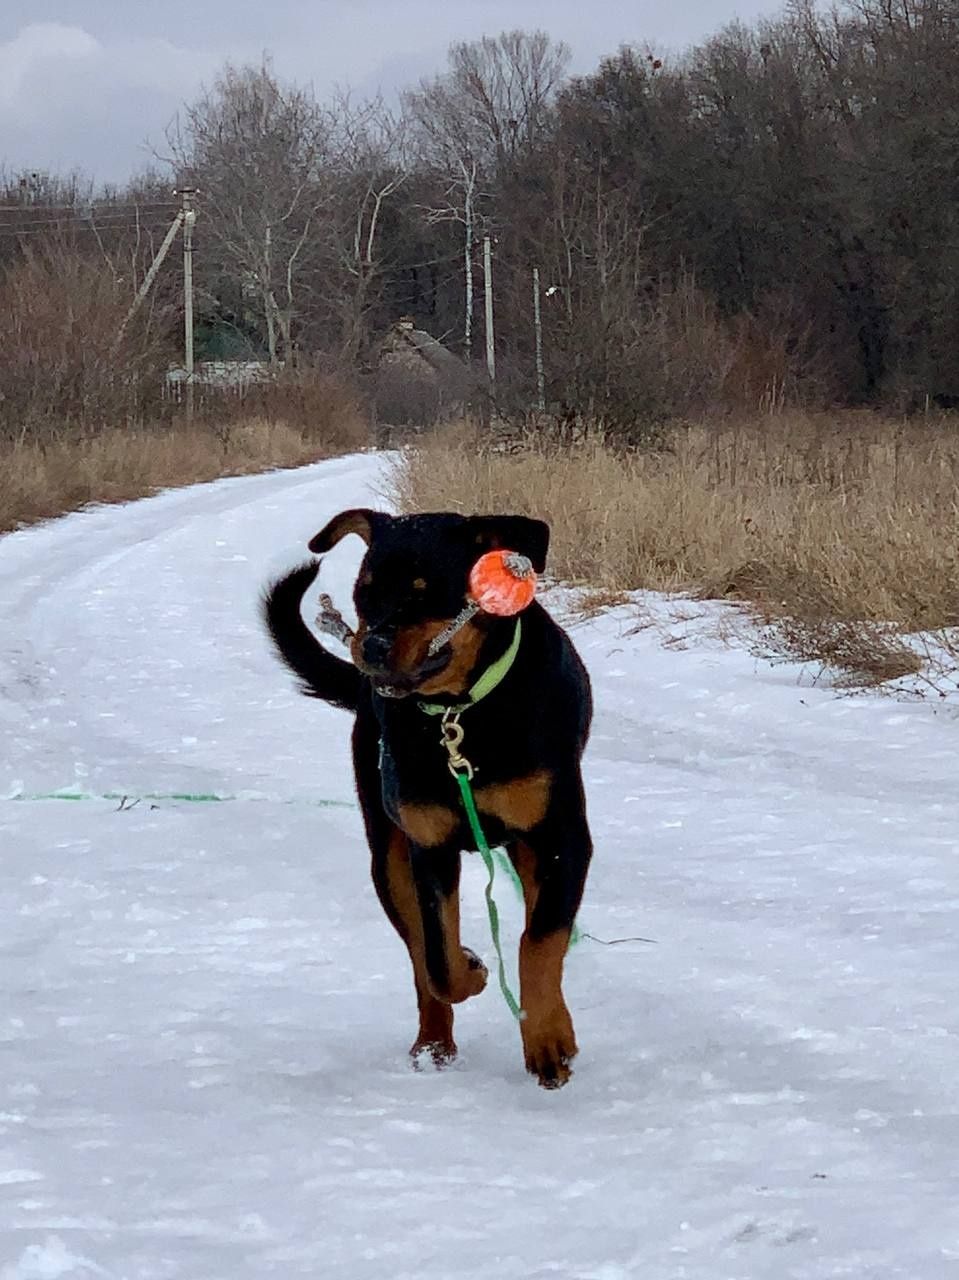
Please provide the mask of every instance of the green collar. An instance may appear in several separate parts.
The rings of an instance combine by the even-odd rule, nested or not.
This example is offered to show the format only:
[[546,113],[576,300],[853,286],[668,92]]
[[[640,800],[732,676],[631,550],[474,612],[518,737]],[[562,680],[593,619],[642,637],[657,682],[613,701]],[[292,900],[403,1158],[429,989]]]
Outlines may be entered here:
[[505,653],[485,671],[468,692],[467,700],[461,703],[450,705],[420,701],[418,705],[426,715],[458,715],[481,700],[500,684],[511,668],[519,650],[522,632],[521,619],[517,618],[513,638]]

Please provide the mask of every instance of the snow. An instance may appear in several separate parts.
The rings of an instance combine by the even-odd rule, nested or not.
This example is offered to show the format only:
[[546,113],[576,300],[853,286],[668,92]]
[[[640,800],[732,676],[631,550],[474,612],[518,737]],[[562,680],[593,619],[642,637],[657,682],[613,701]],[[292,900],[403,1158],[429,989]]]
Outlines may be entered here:
[[[598,708],[586,778],[597,853],[580,922],[596,938],[652,938],[607,947],[585,938],[569,956],[566,987],[582,1050],[570,1086],[547,1094],[523,1073],[517,1030],[495,986],[456,1012],[460,1060],[444,1073],[409,1068],[416,1013],[406,955],[374,900],[348,766],[348,716],[300,697],[266,645],[255,613],[259,589],[337,509],[376,500],[381,460],[360,457],[174,492],[127,506],[89,511],[0,539],[0,895],[0,1279],[244,1280],[268,1276],[408,1280],[570,1278],[574,1280],[936,1280],[959,1273],[959,1003],[959,805],[955,785],[956,720],[927,706],[838,696],[711,636],[721,608],[689,605],[686,622],[655,597],[639,602],[660,625],[637,630],[629,608],[572,627],[594,680]],[[480,864],[469,858],[464,877],[464,938],[490,961]],[[359,550],[345,542],[326,561],[321,584],[345,605]],[[512,951],[519,931],[518,904],[505,880],[497,891]]]

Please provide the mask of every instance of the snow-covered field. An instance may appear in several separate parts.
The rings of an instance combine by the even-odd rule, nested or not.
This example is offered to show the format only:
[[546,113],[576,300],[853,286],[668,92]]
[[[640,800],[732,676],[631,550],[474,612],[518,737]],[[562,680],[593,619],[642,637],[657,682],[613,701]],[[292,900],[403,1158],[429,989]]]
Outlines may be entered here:
[[[627,1280],[936,1279],[959,1274],[959,817],[955,718],[925,706],[832,695],[705,637],[697,620],[634,632],[624,611],[573,628],[598,696],[586,778],[597,852],[580,923],[599,938],[652,938],[608,947],[586,939],[570,954],[566,987],[582,1049],[570,1087],[547,1094],[524,1075],[516,1028],[494,984],[457,1013],[460,1061],[441,1074],[408,1066],[416,1016],[407,959],[374,898],[347,763],[348,716],[299,697],[260,634],[255,603],[265,577],[300,557],[304,541],[338,508],[369,501],[379,462],[352,457],[296,472],[219,483],[74,516],[0,541],[0,1279],[251,1280],[265,1276],[381,1280]],[[480,865],[469,858],[464,879],[464,940],[490,958]],[[328,559],[321,581],[343,603],[360,549],[345,543]],[[505,882],[498,891],[511,942],[518,936],[519,908]]]

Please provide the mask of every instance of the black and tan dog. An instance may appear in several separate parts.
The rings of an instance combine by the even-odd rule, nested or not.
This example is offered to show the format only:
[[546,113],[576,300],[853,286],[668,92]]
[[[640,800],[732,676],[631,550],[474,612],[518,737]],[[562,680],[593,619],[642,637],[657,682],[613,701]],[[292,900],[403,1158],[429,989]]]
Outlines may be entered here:
[[438,1065],[455,1057],[452,1006],[477,994],[486,986],[486,967],[460,940],[458,888],[461,850],[473,847],[436,715],[424,714],[424,703],[462,706],[485,671],[503,672],[511,650],[516,654],[497,685],[461,713],[462,751],[473,765],[476,802],[489,843],[505,845],[523,883],[527,922],[520,946],[521,1031],[527,1068],[546,1088],[565,1085],[578,1046],[561,987],[564,958],[592,855],[579,762],[590,730],[591,700],[587,673],[566,634],[535,600],[518,619],[479,614],[431,651],[465,603],[470,567],[486,551],[504,547],[527,556],[537,572],[543,571],[549,537],[548,525],[525,517],[436,514],[395,517],[365,509],[337,515],[308,545],[319,556],[348,534],[358,534],[368,546],[353,595],[360,624],[351,644],[354,666],[324,650],[301,618],[300,601],[319,570],[319,560],[307,563],[272,585],[265,601],[265,618],[280,656],[302,681],[304,692],[356,713],[353,748],[357,788],[372,856],[372,874],[378,898],[411,954],[419,1010],[419,1031],[410,1053],[431,1055]]

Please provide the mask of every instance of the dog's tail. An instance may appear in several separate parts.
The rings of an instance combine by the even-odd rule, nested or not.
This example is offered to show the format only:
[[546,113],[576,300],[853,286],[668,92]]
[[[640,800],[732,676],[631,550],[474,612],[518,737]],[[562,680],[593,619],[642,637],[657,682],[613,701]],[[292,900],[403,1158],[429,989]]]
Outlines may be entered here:
[[315,579],[319,570],[319,560],[301,565],[270,585],[265,592],[262,606],[263,616],[279,656],[299,678],[302,692],[309,696],[319,698],[344,709],[355,712],[359,705],[362,677],[355,667],[330,653],[321,645],[303,620],[300,607],[303,596]]

